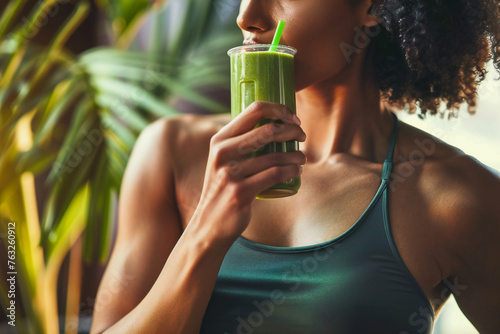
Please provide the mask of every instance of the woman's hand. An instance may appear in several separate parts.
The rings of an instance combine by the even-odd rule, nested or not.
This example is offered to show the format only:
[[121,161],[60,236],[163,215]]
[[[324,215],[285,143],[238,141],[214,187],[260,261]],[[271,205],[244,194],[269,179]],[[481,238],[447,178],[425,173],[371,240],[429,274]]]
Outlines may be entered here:
[[[249,223],[251,216],[251,205],[257,195],[261,192],[277,183],[300,175],[302,171],[301,165],[305,164],[306,158],[302,152],[272,153],[248,159],[251,152],[271,142],[282,142],[292,140],[305,141],[306,135],[300,127],[300,121],[286,106],[279,104],[259,101],[252,104],[211,138],[210,147],[202,193],[193,218],[198,218],[199,228],[206,228],[206,232],[211,234],[211,240],[219,240],[231,243],[245,230]],[[263,118],[268,119],[280,120],[284,123],[268,123],[256,128],[256,124]]]

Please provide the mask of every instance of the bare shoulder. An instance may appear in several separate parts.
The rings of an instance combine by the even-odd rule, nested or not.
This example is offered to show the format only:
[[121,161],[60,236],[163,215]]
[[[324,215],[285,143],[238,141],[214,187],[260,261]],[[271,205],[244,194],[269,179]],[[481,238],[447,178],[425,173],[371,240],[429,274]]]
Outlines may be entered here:
[[186,167],[190,164],[198,165],[203,156],[203,152],[207,150],[211,136],[223,126],[226,115],[216,115],[202,116],[187,114],[182,114],[174,116],[158,119],[147,126],[141,133],[135,145],[127,166],[124,177],[124,193],[131,193],[129,187],[141,187],[148,195],[149,200],[163,202],[167,200],[176,205],[175,199],[170,195],[175,193],[178,181],[184,170],[193,170]]
[[230,121],[230,114],[205,115],[187,114],[180,114],[175,116],[161,118],[151,123],[142,131],[141,136],[149,139],[150,143],[154,143],[161,145],[166,141],[174,145],[179,144],[184,144],[188,141],[193,140],[202,140],[213,132],[221,128]]
[[487,245],[492,245],[500,239],[500,212],[498,206],[500,202],[500,178],[497,172],[483,164],[472,156],[465,154],[461,154],[447,160],[440,166],[436,168],[436,174],[442,176],[444,186],[439,201],[443,203],[439,216],[443,219],[442,231],[450,236],[448,240],[450,247],[463,261],[469,265],[481,258],[491,257],[491,254],[485,254],[492,248]]
[[[155,166],[150,168],[149,175],[169,175],[171,186],[170,193],[174,194],[172,201],[178,209],[183,229],[185,228],[193,215],[201,195],[210,145],[210,138],[231,121],[231,114],[203,115],[183,114],[172,117],[159,119],[147,127],[141,135],[149,139],[147,144],[142,146],[144,151],[148,149],[155,150],[148,156],[156,156],[157,160],[153,159],[148,163]],[[168,184],[164,180],[154,177],[159,183]],[[158,194],[157,199],[164,195]]]
[[457,148],[424,131],[415,128],[403,122],[401,129],[401,141],[405,143],[399,152],[402,157],[395,164],[393,179],[396,188],[405,182],[411,183],[412,194],[424,197],[433,223],[429,226],[440,243],[448,247],[456,256],[462,258],[474,254],[474,250],[485,249],[477,246],[493,242],[494,238],[500,238],[500,211],[498,207],[500,200],[500,177],[498,172]]
[[208,148],[210,138],[232,119],[230,114],[202,115],[190,114],[180,114],[175,116],[162,118],[157,120],[146,127],[141,134],[140,140],[144,142],[142,146],[148,146],[150,154],[152,151],[164,158],[169,158],[176,168],[185,161],[184,157],[195,157],[201,151]]
[[441,216],[447,220],[456,224],[460,224],[468,233],[473,232],[477,235],[482,231],[487,233],[493,222],[500,227],[500,218],[498,208],[500,201],[500,177],[498,172],[482,163],[472,156],[462,153],[452,156],[433,166],[430,170],[434,178],[441,178],[439,184],[442,185],[440,200],[443,204],[444,211]]
[[204,115],[183,114],[175,117],[162,119],[157,121],[171,144],[169,150],[177,177],[181,176],[182,172],[191,166],[202,162],[207,156],[211,137],[215,134],[231,120],[231,114]]
[[[420,181],[425,183],[426,186],[438,187],[444,193],[452,191],[458,195],[468,193],[469,203],[471,199],[471,195],[483,195],[487,193],[495,195],[490,191],[499,186],[500,180],[500,172],[492,168],[485,165],[475,158],[465,153],[461,150],[426,132],[416,128],[403,122],[400,133],[400,141],[403,144],[397,147],[396,154],[394,158],[396,166],[396,174],[398,164],[410,163],[413,168],[415,173],[420,177]],[[401,171],[400,176],[404,177],[404,174],[412,174],[409,172],[405,173]]]
[[[175,145],[185,148],[185,145],[198,145],[203,144],[207,145],[209,142],[211,137],[227,124],[231,119],[231,115],[229,114],[202,115],[188,114],[184,114],[175,119],[177,129],[178,129]],[[191,149],[195,149],[195,147],[191,147]]]

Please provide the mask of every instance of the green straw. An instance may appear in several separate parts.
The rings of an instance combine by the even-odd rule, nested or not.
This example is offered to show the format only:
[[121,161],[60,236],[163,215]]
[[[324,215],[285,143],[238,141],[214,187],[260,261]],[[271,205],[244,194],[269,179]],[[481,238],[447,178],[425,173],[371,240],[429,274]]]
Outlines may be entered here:
[[285,24],[285,22],[281,20],[280,20],[277,28],[272,42],[272,46],[270,47],[269,51],[274,52],[276,52],[280,40],[282,35]]

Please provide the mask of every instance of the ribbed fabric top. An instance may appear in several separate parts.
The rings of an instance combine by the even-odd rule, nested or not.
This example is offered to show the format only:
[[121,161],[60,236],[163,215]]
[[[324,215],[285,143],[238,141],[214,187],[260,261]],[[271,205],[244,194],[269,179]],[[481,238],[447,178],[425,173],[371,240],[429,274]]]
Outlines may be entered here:
[[312,245],[297,247],[279,247],[260,244],[240,236],[229,250],[224,259],[202,323],[201,333],[240,334],[300,334],[308,333],[353,334],[371,333],[390,334],[431,334],[434,317],[434,312],[427,298],[405,265],[397,249],[391,232],[387,206],[388,198],[388,182],[391,174],[393,156],[399,125],[396,115],[392,114],[395,121],[381,177],[381,183],[371,202],[359,219],[346,231],[332,240]]

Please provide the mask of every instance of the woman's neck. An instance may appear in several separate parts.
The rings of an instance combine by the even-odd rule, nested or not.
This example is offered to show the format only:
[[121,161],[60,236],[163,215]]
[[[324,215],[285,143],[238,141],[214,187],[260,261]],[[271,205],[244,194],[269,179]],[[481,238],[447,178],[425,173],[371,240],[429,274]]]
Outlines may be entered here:
[[[302,122],[302,127],[307,136],[306,142],[300,144],[300,149],[306,156],[309,164],[318,164],[332,162],[332,158],[340,154],[346,154],[353,155],[365,160],[376,162],[383,162],[386,153],[393,122],[391,115],[382,105],[378,88],[373,80],[364,79],[361,73],[361,67],[353,66],[348,66],[340,73],[332,78],[297,92],[297,114]],[[357,74],[354,68],[360,69]]]

